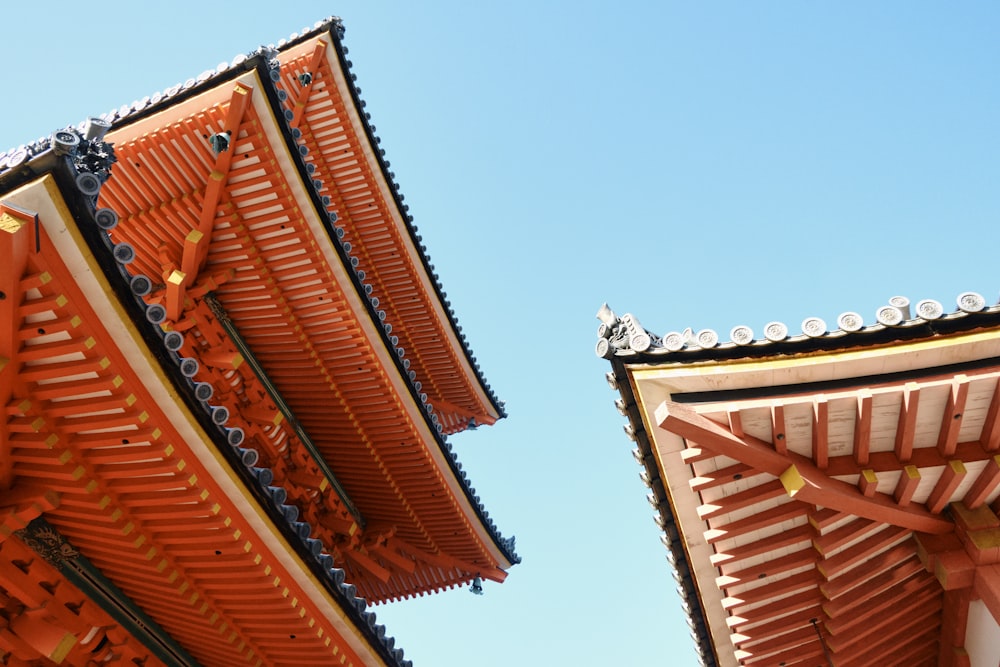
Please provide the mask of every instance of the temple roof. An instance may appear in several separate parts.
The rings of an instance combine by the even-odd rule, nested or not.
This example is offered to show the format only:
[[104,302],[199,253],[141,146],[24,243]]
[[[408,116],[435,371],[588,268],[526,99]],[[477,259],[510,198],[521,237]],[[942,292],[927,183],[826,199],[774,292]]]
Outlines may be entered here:
[[634,315],[626,314],[619,319],[605,303],[596,316],[602,321],[595,350],[597,355],[607,359],[618,358],[629,363],[646,362],[681,363],[710,359],[754,358],[879,344],[894,341],[910,340],[990,325],[1000,320],[1000,304],[989,305],[983,296],[974,292],[965,292],[956,296],[956,308],[948,313],[942,303],[932,299],[919,300],[913,307],[908,297],[896,296],[877,310],[873,321],[866,324],[863,315],[849,310],[838,316],[835,329],[818,317],[806,317],[797,333],[785,323],[775,320],[765,325],[762,338],[750,326],[738,325],[731,329],[728,341],[723,341],[717,332],[711,329],[672,331],[659,335],[644,328]]
[[[520,561],[512,539],[501,536],[458,461],[446,435],[504,417],[503,407],[483,378],[409,215],[351,74],[339,20],[331,18],[275,47],[265,47],[172,88],[0,155],[3,215],[24,218],[10,229],[22,230],[34,215],[34,244],[47,252],[8,277],[25,290],[23,309],[12,311],[13,341],[24,341],[33,370],[24,376],[34,399],[8,407],[20,430],[20,477],[61,479],[60,492],[75,498],[45,514],[68,542],[78,545],[100,571],[187,643],[209,642],[218,620],[252,656],[281,651],[303,665],[319,627],[318,641],[345,619],[385,664],[409,665],[366,605],[469,583],[480,576],[502,581],[505,568]],[[242,572],[282,600],[272,606],[278,616],[297,609],[287,638],[273,636],[253,616],[219,578],[221,561]],[[163,606],[175,582],[196,592],[213,621],[205,629]],[[88,424],[85,454],[42,435]],[[89,389],[97,391],[112,417],[86,414]],[[222,536],[238,546],[204,556],[201,548]],[[367,650],[350,637],[332,649],[361,654]],[[82,500],[111,483],[124,495]],[[179,549],[190,562],[153,558]],[[19,521],[43,505],[34,501],[16,513]],[[143,484],[165,491],[163,499],[143,492]],[[109,524],[93,537],[80,527]],[[146,564],[129,549],[147,549]],[[173,566],[168,585],[156,578]],[[143,377],[162,379],[145,390]]]
[[958,310],[946,315],[938,302],[920,301],[911,317],[907,300],[896,296],[867,327],[855,312],[842,315],[834,332],[812,317],[803,323],[803,334],[788,338],[786,326],[772,322],[760,342],[746,328],[735,327],[729,343],[719,344],[715,332],[651,334],[632,315],[618,317],[606,306],[600,309],[597,354],[612,361],[608,382],[621,394],[616,402],[643,473],[703,665],[765,664],[814,665],[830,650],[839,664],[936,664],[938,650],[960,649],[965,638],[964,622],[950,614],[967,597],[975,564],[995,562],[996,554],[982,555],[978,546],[996,538],[996,501],[1000,494],[1000,308],[971,292],[957,297]]

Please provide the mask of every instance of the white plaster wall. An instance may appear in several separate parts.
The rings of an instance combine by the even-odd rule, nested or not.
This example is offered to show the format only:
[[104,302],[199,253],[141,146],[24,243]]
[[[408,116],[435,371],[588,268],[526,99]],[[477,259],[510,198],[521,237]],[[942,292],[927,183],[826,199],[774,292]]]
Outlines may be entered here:
[[975,600],[970,603],[965,644],[965,648],[969,655],[971,667],[1000,667],[1000,625],[993,617],[983,601]]

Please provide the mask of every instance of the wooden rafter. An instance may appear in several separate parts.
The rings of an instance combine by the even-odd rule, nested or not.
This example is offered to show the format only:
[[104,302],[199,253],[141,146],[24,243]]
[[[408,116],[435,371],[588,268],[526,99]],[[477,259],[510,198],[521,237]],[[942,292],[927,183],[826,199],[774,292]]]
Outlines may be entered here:
[[[6,203],[0,203],[0,405],[6,406],[13,396],[20,364],[18,357],[21,345],[18,333],[21,321],[22,277],[27,267],[29,252],[33,239],[37,247],[37,229],[33,232],[33,223],[37,222],[37,215]],[[13,482],[13,471],[8,457],[10,452],[8,428],[0,423],[0,490],[8,490]]]
[[201,206],[198,227],[190,231],[184,239],[180,270],[175,269],[167,278],[166,306],[168,319],[175,321],[180,319],[184,304],[186,289],[194,284],[207,259],[218,208],[232,163],[241,122],[249,107],[252,96],[252,88],[245,84],[235,84],[231,97],[229,107],[222,130],[229,135],[229,145],[215,155],[213,168],[208,177],[205,192]]
[[993,393],[980,438],[980,442],[987,451],[994,452],[1000,450],[1000,378],[998,378],[993,389]]
[[310,79],[308,83],[301,83],[297,93],[294,95],[293,110],[293,117],[290,123],[291,127],[298,128],[301,124],[306,105],[308,101],[318,77],[320,66],[324,62],[324,58],[327,47],[327,43],[323,40],[319,40],[314,48],[313,52],[310,57],[305,73],[310,74]]
[[1000,456],[994,456],[989,459],[963,500],[964,504],[971,509],[975,509],[983,505],[988,497],[1000,486]]
[[829,404],[825,397],[820,394],[813,403],[812,418],[812,457],[815,464],[821,470],[827,468],[829,456],[828,434],[829,418]]
[[855,462],[858,466],[867,466],[869,461],[873,398],[870,390],[864,389],[858,392],[855,422],[853,455]]
[[952,383],[948,396],[948,401],[943,416],[937,444],[937,448],[941,456],[948,457],[954,456],[960,430],[962,425],[969,389],[969,378],[965,375],[957,375]]
[[684,405],[666,401],[656,408],[655,419],[659,426],[709,448],[716,452],[782,478],[790,495],[797,499],[820,506],[828,507],[890,524],[931,533],[949,532],[954,528],[950,521],[936,516],[919,507],[901,507],[878,494],[866,498],[855,486],[830,478],[807,458],[790,451],[783,455],[773,450],[764,443],[748,435],[741,439],[736,437],[724,427]]
[[902,392],[900,411],[894,448],[897,459],[902,463],[909,463],[913,450],[913,442],[916,426],[921,387],[915,383],[907,383]]
[[774,448],[778,453],[783,454],[787,452],[787,444],[784,413],[784,408],[779,402],[771,406],[772,438]]

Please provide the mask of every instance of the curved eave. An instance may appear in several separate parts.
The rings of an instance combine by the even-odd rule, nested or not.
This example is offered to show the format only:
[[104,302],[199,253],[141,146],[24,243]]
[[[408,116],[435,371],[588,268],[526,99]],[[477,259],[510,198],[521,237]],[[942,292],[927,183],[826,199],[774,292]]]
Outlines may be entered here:
[[[331,270],[338,275],[336,284],[352,286],[344,292],[373,353],[381,360],[380,367],[397,369],[386,378],[395,384],[394,394],[406,405],[407,420],[416,428],[415,436],[424,446],[435,468],[443,472],[449,494],[461,509],[471,528],[493,561],[492,567],[503,569],[518,561],[509,541],[500,536],[461,469],[450,448],[436,427],[437,420],[407,374],[405,354],[399,354],[381,320],[378,306],[366,295],[365,284],[344,244],[337,241],[338,234],[325,207],[322,191],[304,184],[311,182],[309,171],[290,128],[275,117],[284,113],[277,90],[272,86],[266,58],[259,56],[240,64],[243,70],[251,69],[237,77],[220,75],[195,86],[175,103],[163,102],[129,118],[113,129],[111,135],[126,145],[132,136],[139,140],[161,124],[155,113],[169,108],[177,109],[186,104],[205,108],[210,104],[222,105],[228,93],[221,88],[238,80],[253,88],[253,107],[275,158],[282,164],[281,173],[296,175],[286,182],[296,200],[318,248]],[[177,143],[187,152],[197,145],[201,149],[202,138],[196,136],[187,144]],[[110,186],[120,188],[124,177],[120,175]],[[159,270],[148,270],[149,275],[157,275]],[[119,165],[119,173],[128,166]]]
[[633,349],[628,343],[616,348],[613,344],[605,347],[600,342],[604,337],[599,335],[599,356],[616,359],[629,364],[651,363],[656,364],[712,362],[728,362],[779,357],[790,357],[893,345],[990,328],[1000,325],[1000,305],[983,306],[977,310],[960,310],[930,318],[917,317],[900,319],[898,323],[891,326],[878,323],[851,330],[836,329],[812,334],[786,335],[772,339],[757,339],[741,343],[730,342],[701,347],[696,336],[690,336],[679,349],[668,345],[668,339],[679,336],[675,333],[668,333],[661,336],[641,328],[632,315],[625,315],[636,325],[636,329],[649,337],[649,345],[640,350]]
[[[668,551],[668,558],[687,619],[701,667],[728,666],[717,657],[731,652],[727,634],[715,634],[709,630],[713,621],[706,612],[706,602],[702,597],[700,585],[695,573],[697,561],[692,561],[684,534],[679,524],[669,483],[660,467],[660,458],[646,429],[641,406],[637,401],[626,365],[612,359],[612,368],[607,377],[609,384],[621,397],[620,410],[628,420],[631,431],[630,437],[636,445],[632,455],[643,469],[643,479],[650,491],[649,501],[654,508],[654,521],[662,532],[660,540]],[[726,643],[719,647],[713,640],[713,635],[723,637]],[[721,628],[713,628],[717,633]]]
[[[363,226],[355,221],[351,207],[339,201],[338,212],[351,240],[361,244],[362,269],[378,267],[373,255],[403,257],[399,276],[376,278],[380,298],[386,301],[387,309],[399,318],[400,337],[408,342],[407,348],[416,350],[413,366],[445,421],[445,433],[465,429],[470,418],[489,425],[505,415],[502,405],[486,382],[463,334],[418,234],[375,131],[356,85],[340,30],[334,29],[329,33],[282,49],[281,58],[290,62],[283,79],[283,85],[293,100],[302,89],[298,76],[310,68],[318,48],[324,51],[318,72],[311,72],[311,88],[321,90],[303,106],[300,125],[308,142],[316,143],[315,135],[330,135],[330,104],[342,105],[349,118],[340,120],[347,141],[361,149],[363,162],[354,163],[360,167],[378,210],[379,243],[392,247],[366,248],[366,237],[372,237],[373,218],[367,215]],[[342,166],[331,151],[317,150],[315,161],[324,177],[334,179]],[[409,332],[408,319],[419,318],[422,328],[435,333],[417,340]],[[421,285],[419,307],[408,301],[405,305],[406,315],[401,314],[414,284]],[[455,383],[455,368],[460,370],[461,385]]]
[[[305,556],[306,548],[287,540],[291,528],[279,525],[247,483],[249,473],[233,463],[219,431],[197,411],[176,375],[166,372],[165,360],[151,353],[156,337],[149,324],[137,331],[132,322],[142,322],[141,308],[126,288],[126,275],[110,257],[109,246],[94,224],[92,204],[76,190],[73,169],[65,162],[53,174],[4,197],[38,214],[44,233],[42,259],[30,260],[47,266],[40,294],[25,296],[40,305],[30,307],[41,319],[27,320],[29,367],[47,396],[33,395],[32,431],[57,435],[44,441],[58,451],[63,436],[80,449],[77,460],[65,455],[19,470],[23,478],[39,475],[64,493],[64,502],[47,515],[113,581],[163,625],[187,639],[191,648],[213,663],[221,658],[215,642],[238,642],[239,652],[296,654],[303,663],[347,653],[364,664],[405,664],[375,631],[374,617],[313,558]],[[261,608],[291,624],[287,647],[261,633],[258,621],[236,619],[241,614],[224,586],[204,574],[218,568],[220,556],[252,586]],[[84,369],[102,386],[114,424],[70,411],[76,392],[73,381],[44,384],[50,378]],[[82,341],[74,361],[64,363],[65,356],[40,356],[52,336],[64,346]],[[202,601],[188,619],[171,610],[170,595],[183,599],[185,590],[195,592],[188,602]],[[111,443],[124,432],[147,440],[141,451],[129,449],[138,443]],[[63,295],[53,301],[62,311],[40,311],[49,290]],[[161,487],[154,504],[143,493]],[[77,465],[70,476],[61,476],[65,465]],[[175,501],[178,515],[162,514]],[[332,649],[322,636],[339,637]],[[87,444],[74,442],[84,432]]]
[[[997,308],[951,315],[932,321],[734,348],[611,354],[608,381],[622,396],[615,402],[626,418],[703,661],[708,664],[707,649],[719,664],[816,664],[828,650],[838,664],[885,664],[896,659],[909,663],[937,659],[939,638],[953,631],[965,636],[964,622],[951,618],[941,587],[950,590],[951,566],[935,565],[936,550],[957,549],[965,555],[955,533],[972,530],[969,516],[995,526],[994,510],[1000,493],[1000,323]],[[978,554],[976,542],[960,538],[967,553]]]

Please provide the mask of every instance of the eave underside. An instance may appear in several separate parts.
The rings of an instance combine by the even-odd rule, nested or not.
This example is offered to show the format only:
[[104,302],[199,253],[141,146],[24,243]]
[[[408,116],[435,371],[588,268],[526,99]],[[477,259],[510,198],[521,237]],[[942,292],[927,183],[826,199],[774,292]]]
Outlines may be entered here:
[[[271,523],[175,393],[110,296],[113,292],[84,247],[51,176],[5,198],[39,213],[40,227],[23,226],[14,234],[0,231],[0,242],[13,243],[14,269],[3,276],[4,301],[13,306],[3,338],[2,383],[7,416],[0,447],[8,498],[31,495],[43,488],[53,499],[38,513],[122,592],[202,664],[326,664],[341,659],[355,665],[384,663],[359,626],[351,623]],[[29,518],[15,505],[9,517]]]
[[960,373],[937,368],[901,381],[850,387],[843,381],[825,391],[798,391],[794,385],[747,393],[748,399],[729,391],[720,402],[712,402],[712,392],[701,392],[694,403],[684,398],[684,380],[670,380],[668,371],[634,380],[642,407],[632,417],[640,438],[649,438],[656,457],[650,480],[662,512],[677,519],[722,664],[823,665],[828,655],[835,665],[964,664],[965,618],[953,611],[990,588],[1000,554],[991,546],[1000,535],[996,512],[1000,486],[999,367],[981,363]]
[[[234,388],[230,412],[246,429],[267,465],[276,470],[309,468],[313,476],[288,474],[295,500],[314,526],[327,524],[331,532],[319,536],[331,551],[344,554],[350,579],[374,602],[462,584],[478,574],[502,580],[506,560],[497,552],[458,480],[454,478],[423,414],[380,339],[380,323],[372,324],[364,301],[327,234],[332,231],[313,211],[264,98],[255,94],[232,137],[232,159],[222,175],[205,138],[228,127],[226,95],[213,91],[206,103],[190,105],[191,117],[177,110],[111,134],[119,157],[112,180],[102,189],[101,202],[119,213],[121,221],[112,233],[113,241],[130,243],[138,253],[129,271],[150,277],[155,286],[145,302],[170,304],[171,277],[185,265],[192,230],[208,221],[211,239],[197,281],[187,281],[182,317],[171,325],[185,334],[183,354],[201,360],[198,381],[212,382],[220,395]],[[219,337],[219,329],[202,298],[211,292],[297,418],[370,530],[366,535],[342,515],[327,521],[311,514],[326,509],[307,498],[325,490],[309,464],[290,459],[295,448],[287,443],[275,404],[261,399],[248,370],[232,368],[232,342]],[[212,179],[224,183],[213,197]],[[229,361],[218,359],[220,348]]]
[[316,176],[331,184],[331,209],[346,232],[345,239],[356,247],[359,267],[369,275],[374,291],[409,358],[412,368],[440,418],[446,434],[462,430],[471,423],[491,424],[501,416],[488,389],[484,387],[473,358],[469,357],[459,330],[455,330],[448,302],[438,292],[432,266],[428,266],[418,238],[406,223],[407,214],[399,209],[402,199],[393,182],[386,183],[382,167],[384,151],[372,144],[366,129],[372,127],[357,109],[352,96],[353,82],[347,82],[336,45],[324,36],[282,52],[283,88],[289,92],[296,115],[292,124],[303,132],[303,144],[309,148],[308,162],[316,166]]

